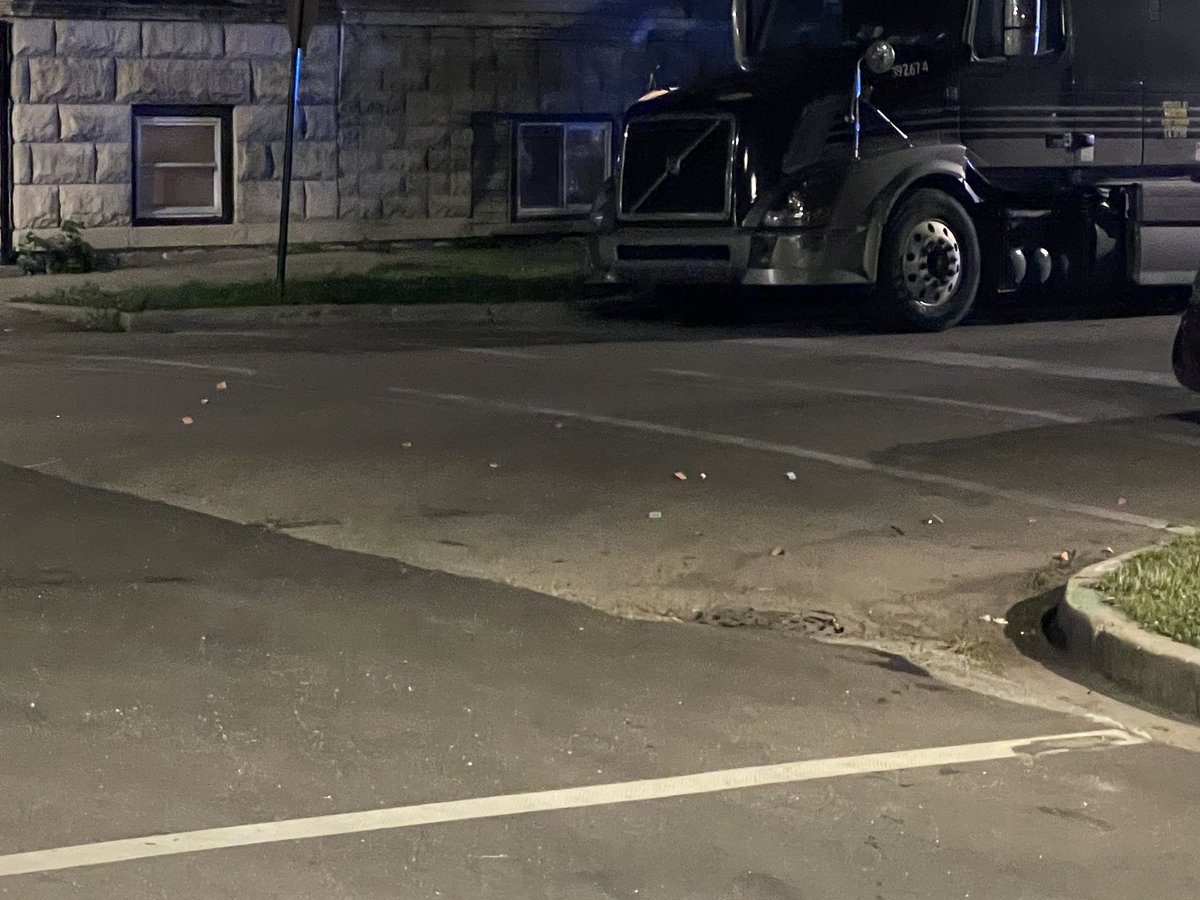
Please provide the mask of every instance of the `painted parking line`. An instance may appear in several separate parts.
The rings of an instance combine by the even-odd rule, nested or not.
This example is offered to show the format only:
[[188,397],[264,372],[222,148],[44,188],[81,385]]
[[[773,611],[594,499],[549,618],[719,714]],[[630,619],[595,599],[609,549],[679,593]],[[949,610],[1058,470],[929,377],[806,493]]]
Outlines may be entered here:
[[619,783],[469,799],[143,837],[0,856],[0,878],[232,848],[584,808],[603,807],[877,773],[1038,757],[1081,751],[1128,747],[1146,743],[1146,739],[1117,728],[974,744],[870,754],[718,771]]
[[72,355],[67,358],[90,362],[121,362],[163,367],[242,375],[249,377],[257,374],[255,370],[236,366],[202,364],[175,360],[113,355]]
[[1159,432],[1150,432],[1147,436],[1153,439],[1182,446],[1196,447],[1200,447],[1200,437],[1193,437],[1175,434],[1171,434]]
[[891,402],[919,405],[928,405],[986,413],[1060,424],[1081,424],[1088,421],[1082,418],[1049,411],[960,400],[942,397],[895,392],[817,386],[802,382],[783,380],[759,380],[736,377],[727,377],[709,373],[672,369],[652,369],[651,373],[686,379],[723,382],[749,387],[759,386],[799,392],[849,398],[885,400]]
[[1169,531],[1173,525],[1165,520],[1136,515],[1123,511],[1070,502],[1017,490],[1001,488],[974,481],[879,464],[866,459],[834,454],[810,448],[736,435],[699,430],[641,420],[514,403],[456,394],[393,387],[388,390],[394,395],[455,404],[494,411],[578,421],[609,427],[770,453],[849,470],[874,474],[940,489],[957,491],[1095,519],[1117,522],[1158,531]]
[[36,470],[48,467],[61,462],[63,458],[59,457],[46,460],[41,462],[28,464],[20,466],[20,468],[28,470]]
[[844,343],[797,338],[793,339],[740,339],[731,342],[750,346],[820,353],[825,356],[845,356],[919,363],[940,366],[1029,373],[1069,379],[1136,384],[1182,390],[1176,378],[1170,373],[1098,366],[1085,366],[1024,358],[948,351],[930,351],[913,349],[872,347]]
[[258,330],[184,330],[170,332],[171,337],[178,338],[196,337],[205,338],[265,338],[279,340],[285,339],[291,336],[290,332],[283,330],[276,331]]
[[468,347],[466,348],[456,348],[456,352],[469,355],[493,357],[505,359],[544,361],[546,356],[526,351],[500,348],[476,347]]

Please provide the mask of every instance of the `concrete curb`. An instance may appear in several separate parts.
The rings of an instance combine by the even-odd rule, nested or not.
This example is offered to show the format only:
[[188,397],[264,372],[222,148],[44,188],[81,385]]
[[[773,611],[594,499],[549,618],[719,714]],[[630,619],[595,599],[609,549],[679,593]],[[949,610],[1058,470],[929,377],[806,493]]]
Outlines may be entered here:
[[1152,703],[1178,714],[1200,719],[1200,650],[1144,630],[1106,601],[1103,595],[1093,588],[1097,581],[1147,550],[1140,550],[1087,568],[1071,579],[1058,609],[1058,622],[1065,636],[1068,652],[1074,660],[1099,672],[1114,682]]
[[545,326],[580,324],[588,319],[589,306],[567,302],[520,302],[489,305],[460,303],[391,305],[383,304],[252,307],[224,309],[156,310],[135,313],[13,301],[9,306],[86,327],[96,327],[100,322],[111,321],[124,332],[165,333],[184,331],[214,331],[350,325],[423,324],[523,324]]
[[119,313],[114,310],[32,303],[28,302],[10,302],[4,304],[13,309],[33,313],[43,317],[89,329],[96,329],[102,327],[116,329],[120,327]]

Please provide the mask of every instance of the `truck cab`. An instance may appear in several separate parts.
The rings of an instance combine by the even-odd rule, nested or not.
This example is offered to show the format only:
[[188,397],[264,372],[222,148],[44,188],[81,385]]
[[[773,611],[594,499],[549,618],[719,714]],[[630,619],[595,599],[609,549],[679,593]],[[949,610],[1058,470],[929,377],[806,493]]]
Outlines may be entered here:
[[985,292],[1045,289],[1056,292],[1110,290],[1124,283],[1167,285],[1190,283],[1200,262],[1200,129],[1190,114],[1200,102],[1200,46],[1189,37],[1200,25],[1200,6],[1149,0],[934,0],[908,5],[890,0],[733,0],[731,21],[737,67],[713,81],[651,95],[628,110],[617,169],[593,211],[592,268],[605,281],[647,285],[738,284],[774,287],[857,285],[872,289],[878,313],[892,323],[916,330],[940,330],[958,324]]

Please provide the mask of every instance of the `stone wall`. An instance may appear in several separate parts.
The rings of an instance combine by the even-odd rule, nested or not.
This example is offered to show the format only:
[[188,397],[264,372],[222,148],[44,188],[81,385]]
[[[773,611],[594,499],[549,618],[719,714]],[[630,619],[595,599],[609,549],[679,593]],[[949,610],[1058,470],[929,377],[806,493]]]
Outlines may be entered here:
[[[275,25],[148,21],[144,22],[19,19],[12,23],[14,229],[51,228],[68,218],[90,228],[130,226],[132,220],[131,107],[135,104],[225,104],[233,109],[235,185],[233,203],[235,223],[270,223],[278,217],[291,52],[285,28]],[[315,32],[306,71],[293,207],[296,218],[333,219],[337,214],[336,102],[338,31],[330,26]]]
[[627,31],[540,30],[358,25],[345,28],[345,63],[339,107],[342,147],[339,183],[341,217],[366,219],[395,217],[445,219],[470,218],[478,224],[502,225],[511,221],[512,126],[513,116],[586,114],[619,120],[625,109],[644,92],[650,75],[657,67],[661,83],[682,83],[726,61],[724,42],[714,46],[712,31],[634,42]]
[[[306,55],[292,200],[297,240],[340,240],[433,236],[501,230],[511,225],[512,116],[583,114],[618,118],[644,90],[651,71],[659,69],[659,84],[678,83],[729,61],[724,27],[634,33],[637,22],[516,27],[509,24],[347,23],[316,28]],[[287,32],[279,25],[203,22],[19,19],[13,22],[14,231],[52,228],[69,218],[95,230],[100,246],[267,242],[280,205],[290,58]],[[131,104],[223,104],[233,109],[234,168],[233,225],[132,228]]]

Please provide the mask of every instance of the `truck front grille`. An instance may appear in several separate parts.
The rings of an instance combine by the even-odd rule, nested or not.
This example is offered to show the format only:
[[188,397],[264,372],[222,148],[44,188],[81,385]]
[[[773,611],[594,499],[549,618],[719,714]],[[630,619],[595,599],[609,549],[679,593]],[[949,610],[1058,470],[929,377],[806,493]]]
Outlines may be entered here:
[[628,220],[694,220],[727,221],[731,214],[734,124],[729,117],[664,116],[631,120],[626,127],[620,177],[621,217]]
[[617,247],[617,258],[622,261],[646,262],[657,261],[683,261],[730,262],[732,255],[731,248],[727,245],[696,245],[668,244],[628,245],[622,244]]

